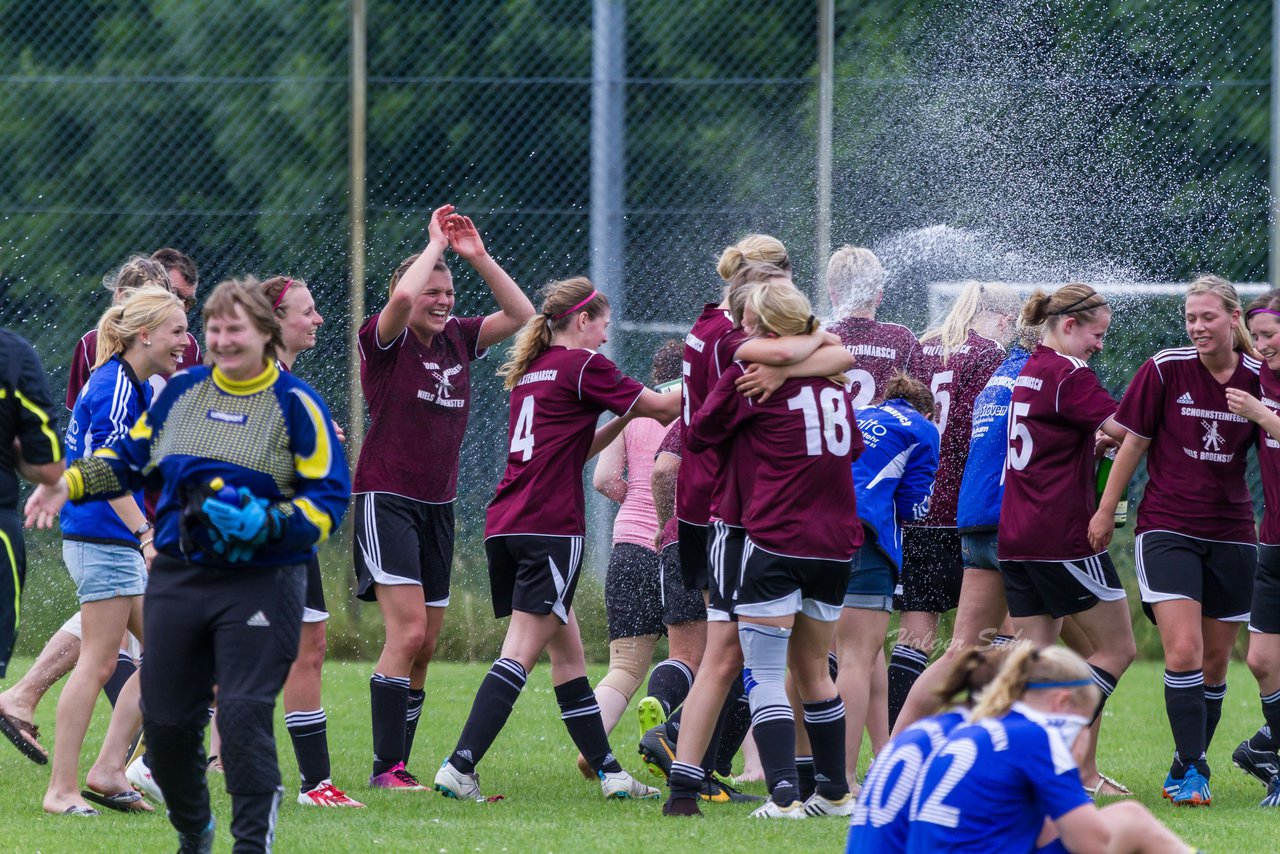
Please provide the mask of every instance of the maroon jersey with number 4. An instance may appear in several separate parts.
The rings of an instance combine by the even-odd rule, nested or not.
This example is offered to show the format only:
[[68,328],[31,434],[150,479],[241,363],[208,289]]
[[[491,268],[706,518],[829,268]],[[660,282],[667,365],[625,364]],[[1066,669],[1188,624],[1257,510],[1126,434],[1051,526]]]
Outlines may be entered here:
[[359,331],[360,372],[361,384],[371,417],[370,427],[361,450],[354,475],[353,493],[388,493],[427,503],[449,503],[455,499],[460,451],[468,418],[470,399],[469,363],[485,354],[478,344],[484,317],[449,317],[442,332],[434,336],[430,345],[423,344],[408,327],[388,345],[379,341],[377,327],[380,314],[374,314]]
[[[656,451],[655,457],[667,454],[682,460],[684,449],[683,420],[677,419],[670,427]],[[660,545],[660,550],[678,541],[678,520],[674,513],[663,527]]]
[[852,384],[851,392],[855,411],[883,400],[885,386],[896,371],[906,371],[912,357],[920,345],[910,330],[898,324],[881,322],[873,318],[847,317],[830,325],[827,330],[839,336],[845,347],[855,359],[855,365],[847,374]]
[[639,382],[622,374],[611,360],[591,350],[553,346],[534,359],[511,393],[508,465],[486,514],[486,536],[521,534],[579,536],[585,534],[585,508],[582,473],[593,440],[599,415],[606,410],[620,416],[628,412],[645,390]]
[[[686,427],[690,425],[692,416],[697,413],[719,377],[722,367],[715,358],[716,346],[722,337],[734,329],[728,312],[715,304],[707,304],[686,337],[683,355],[683,396],[682,419]],[[720,461],[713,451],[697,452],[691,450],[683,457],[678,476],[676,516],[689,524],[704,525],[708,524],[715,477]]]
[[[1264,494],[1264,510],[1259,539],[1260,544],[1271,546],[1280,546],[1280,442],[1259,427],[1257,431],[1258,455]],[[1261,402],[1272,412],[1280,415],[1280,378],[1264,363],[1260,368]]]
[[1202,364],[1193,346],[1162,351],[1141,365],[1124,396],[1115,420],[1132,433],[1151,440],[1147,455],[1148,480],[1138,509],[1136,534],[1157,529],[1204,539],[1238,542],[1256,542],[1252,502],[1245,478],[1247,449],[1254,439],[1254,424],[1228,410],[1225,388],[1236,388],[1260,396],[1259,361],[1242,353],[1227,385],[1220,384]]
[[742,523],[754,544],[777,554],[803,558],[849,560],[863,541],[863,529],[857,517],[851,463],[865,448],[854,418],[849,391],[822,378],[799,378],[787,380],[764,404],[740,395],[733,384],[744,370],[738,362],[723,375],[689,428],[685,443],[691,450],[734,443],[726,463],[738,483],[746,484],[750,500],[742,509]]
[[935,423],[941,433],[938,471],[927,517],[913,524],[925,527],[956,527],[959,490],[967,459],[975,400],[1005,358],[1005,351],[998,343],[971,330],[965,342],[949,354],[944,363],[942,345],[937,338],[921,344],[911,360],[908,373],[928,385],[933,394],[937,416]]
[[[998,550],[1001,560],[1036,561],[1072,561],[1097,554],[1088,542],[1088,523],[1096,510],[1095,431],[1116,412],[1117,404],[1085,362],[1041,345],[1034,350],[1015,382],[1008,421],[1008,449],[1003,500],[1000,512]],[[1045,526],[1045,508],[1052,508],[1053,526]]]

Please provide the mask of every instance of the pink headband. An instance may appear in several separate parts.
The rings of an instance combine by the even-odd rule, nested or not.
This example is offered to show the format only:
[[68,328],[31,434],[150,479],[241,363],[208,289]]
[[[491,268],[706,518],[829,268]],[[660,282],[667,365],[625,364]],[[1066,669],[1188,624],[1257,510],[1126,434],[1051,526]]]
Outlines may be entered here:
[[581,309],[589,303],[598,295],[598,291],[593,289],[590,295],[574,306],[566,311],[551,317],[554,321],[568,316]]
[[285,295],[294,282],[291,278],[286,280],[285,284],[275,299],[272,305],[273,311],[278,309]]
[[1250,317],[1259,313],[1264,313],[1276,316],[1280,316],[1280,312],[1269,308],[1255,308],[1247,311],[1247,316]]

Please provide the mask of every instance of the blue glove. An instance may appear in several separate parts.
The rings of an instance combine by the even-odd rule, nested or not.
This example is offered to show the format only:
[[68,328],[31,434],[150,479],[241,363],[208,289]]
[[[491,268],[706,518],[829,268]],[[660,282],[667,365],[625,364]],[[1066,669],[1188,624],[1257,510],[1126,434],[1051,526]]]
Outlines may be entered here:
[[257,547],[267,539],[270,526],[269,502],[252,494],[247,488],[242,487],[237,491],[239,506],[229,503],[216,497],[206,498],[201,506],[209,521],[213,550],[233,562],[248,561]]

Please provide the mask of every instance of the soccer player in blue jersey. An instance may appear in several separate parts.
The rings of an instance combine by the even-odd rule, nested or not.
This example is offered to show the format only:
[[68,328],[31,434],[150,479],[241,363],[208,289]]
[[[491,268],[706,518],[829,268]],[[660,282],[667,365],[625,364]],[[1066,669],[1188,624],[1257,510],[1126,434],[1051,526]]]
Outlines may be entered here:
[[[922,768],[911,801],[907,852],[972,852],[1053,850],[1076,852],[1187,852],[1192,851],[1137,802],[1122,802],[1098,809],[1084,790],[1071,753],[1072,742],[1087,725],[1101,695],[1084,660],[1063,646],[1037,650],[1025,643],[1011,652],[994,680],[986,687],[967,724],[955,728]],[[1052,830],[1045,828],[1045,818],[1053,822]]]

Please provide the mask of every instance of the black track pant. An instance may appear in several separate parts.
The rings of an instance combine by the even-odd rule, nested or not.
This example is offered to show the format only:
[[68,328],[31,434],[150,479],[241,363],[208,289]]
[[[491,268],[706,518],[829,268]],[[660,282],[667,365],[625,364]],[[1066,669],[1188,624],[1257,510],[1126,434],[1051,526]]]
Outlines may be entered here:
[[171,824],[181,833],[200,833],[211,821],[203,739],[215,683],[218,687],[218,717],[227,790],[232,797],[232,831],[235,852],[269,852],[282,788],[272,727],[274,705],[298,650],[305,585],[305,568],[302,564],[264,569],[220,569],[190,564],[161,555],[154,560],[143,609],[147,657],[141,683],[148,765],[164,794]]
[[16,638],[20,617],[20,598],[25,578],[25,554],[21,518],[17,513],[0,507],[0,679],[5,676]]

